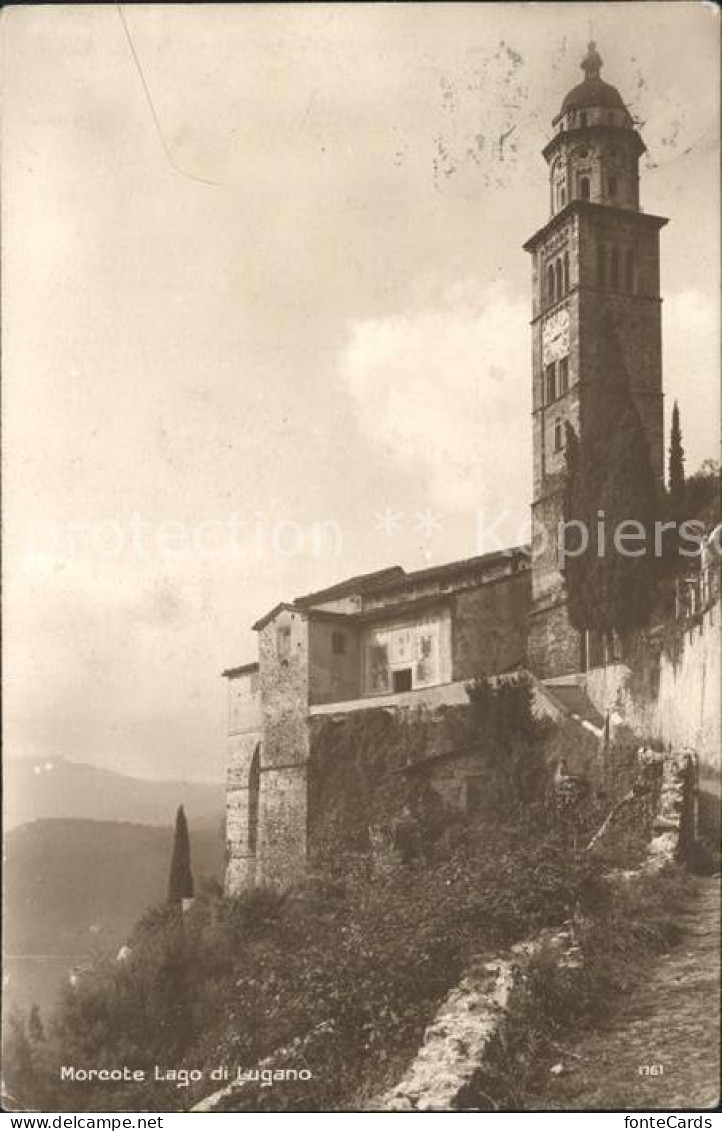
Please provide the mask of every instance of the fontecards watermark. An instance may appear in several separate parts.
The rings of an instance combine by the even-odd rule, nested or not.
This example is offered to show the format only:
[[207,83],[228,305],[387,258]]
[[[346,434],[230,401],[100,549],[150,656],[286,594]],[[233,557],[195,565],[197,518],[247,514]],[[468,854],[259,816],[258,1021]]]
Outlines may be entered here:
[[153,1069],[135,1068],[125,1065],[112,1068],[92,1068],[64,1065],[59,1070],[60,1080],[75,1083],[168,1083],[182,1089],[206,1080],[211,1083],[255,1083],[264,1088],[269,1088],[278,1083],[309,1082],[314,1076],[309,1068],[280,1067],[276,1068],[265,1067],[221,1066],[209,1069],[178,1067],[155,1065]]

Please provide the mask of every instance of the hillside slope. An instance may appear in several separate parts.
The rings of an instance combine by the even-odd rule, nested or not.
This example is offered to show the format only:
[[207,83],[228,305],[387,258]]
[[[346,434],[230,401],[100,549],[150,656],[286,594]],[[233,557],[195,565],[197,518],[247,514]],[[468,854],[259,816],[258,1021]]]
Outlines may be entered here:
[[[145,908],[164,900],[173,838],[173,827],[154,827],[141,824],[87,820],[41,820],[12,830],[5,838],[3,909],[5,970],[10,1000],[26,1007],[33,999],[46,1008],[69,968],[86,960],[94,953],[116,952]],[[198,819],[189,811],[193,873],[197,884],[205,877],[222,878],[224,842],[221,812]]]
[[93,765],[53,757],[43,761],[21,758],[6,758],[3,769],[3,827],[7,831],[29,822],[52,818],[91,819],[102,821],[129,822],[159,826],[171,823],[177,807],[181,803],[198,818],[217,814],[224,806],[224,787],[222,783],[202,783],[178,781],[151,781],[113,772]]

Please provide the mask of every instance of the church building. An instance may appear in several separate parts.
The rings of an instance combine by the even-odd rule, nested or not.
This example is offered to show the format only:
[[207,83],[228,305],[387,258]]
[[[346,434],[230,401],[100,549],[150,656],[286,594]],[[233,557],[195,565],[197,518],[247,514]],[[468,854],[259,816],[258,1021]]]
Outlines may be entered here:
[[646,434],[653,470],[661,484],[663,473],[663,425],[659,233],[667,220],[641,211],[638,164],[645,147],[619,92],[601,78],[602,60],[591,42],[581,65],[585,78],[565,96],[543,155],[549,167],[549,218],[524,245],[532,260],[533,489],[531,545],[408,574],[398,566],[344,581],[326,590],[279,603],[256,622],[259,655],[254,662],[226,670],[229,694],[227,837],[227,889],[234,893],[249,884],[288,881],[303,870],[306,850],[307,784],[312,719],[325,712],[337,715],[376,706],[401,710],[420,705],[447,706],[467,702],[465,684],[479,674],[498,676],[527,669],[538,681],[585,671],[584,642],[569,623],[557,544],[562,502],[566,424],[571,425],[583,446],[590,388],[605,378],[600,362],[603,320],[612,318],[630,378],[632,393]]

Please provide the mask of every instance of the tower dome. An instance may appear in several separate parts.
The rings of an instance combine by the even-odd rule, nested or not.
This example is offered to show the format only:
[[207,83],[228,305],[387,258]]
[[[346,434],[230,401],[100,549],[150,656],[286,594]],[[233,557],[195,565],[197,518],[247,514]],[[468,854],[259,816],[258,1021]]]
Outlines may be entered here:
[[590,42],[581,64],[585,79],[566,95],[560,111],[553,120],[554,135],[542,151],[550,167],[550,201],[552,214],[559,212],[575,199],[622,208],[639,209],[638,174],[638,160],[645,147],[631,116],[617,88],[601,79],[602,60],[594,42]]
[[585,74],[584,80],[569,92],[564,99],[560,114],[564,115],[567,111],[595,107],[626,111],[625,105],[617,88],[599,78],[603,62],[596,49],[596,45],[593,41],[588,44],[587,53],[580,65]]

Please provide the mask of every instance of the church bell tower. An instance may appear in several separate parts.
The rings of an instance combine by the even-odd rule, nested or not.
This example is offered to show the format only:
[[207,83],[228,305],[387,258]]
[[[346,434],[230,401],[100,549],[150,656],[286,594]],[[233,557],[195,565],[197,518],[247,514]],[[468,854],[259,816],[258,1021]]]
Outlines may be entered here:
[[630,388],[646,434],[652,467],[661,485],[663,478],[663,413],[659,260],[659,231],[668,221],[640,210],[639,160],[646,148],[617,89],[600,78],[602,60],[592,42],[581,64],[585,79],[568,93],[552,123],[553,135],[542,151],[549,168],[549,220],[523,245],[532,257],[533,473],[532,530],[532,595],[527,664],[542,679],[574,673],[586,667],[583,641],[569,623],[558,549],[558,525],[562,519],[565,425],[572,425],[583,448],[588,391],[595,381],[605,381],[600,344],[604,326],[613,325],[629,376]]

